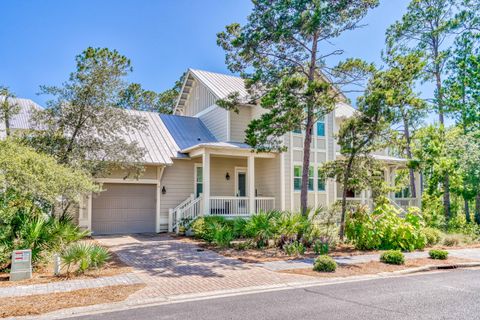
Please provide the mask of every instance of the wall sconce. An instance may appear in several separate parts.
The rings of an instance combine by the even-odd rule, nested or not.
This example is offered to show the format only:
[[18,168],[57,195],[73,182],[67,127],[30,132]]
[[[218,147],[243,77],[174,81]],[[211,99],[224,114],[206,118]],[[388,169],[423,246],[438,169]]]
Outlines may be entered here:
[[228,172],[227,171],[225,178],[227,179],[225,180],[230,180],[230,176]]
[[163,186],[161,192],[163,195],[166,194],[166,190],[165,186]]

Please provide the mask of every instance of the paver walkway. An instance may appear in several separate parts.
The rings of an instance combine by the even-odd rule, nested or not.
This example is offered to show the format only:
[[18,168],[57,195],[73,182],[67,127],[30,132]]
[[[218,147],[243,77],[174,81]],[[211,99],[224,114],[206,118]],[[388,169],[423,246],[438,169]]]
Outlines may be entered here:
[[87,289],[118,285],[126,285],[144,283],[139,277],[132,273],[127,273],[125,274],[107,277],[103,277],[94,279],[68,280],[42,284],[26,285],[7,287],[0,288],[0,298],[5,297],[14,297],[31,295],[42,294],[47,294],[59,292],[65,292],[83,289]]
[[[274,271],[278,271],[292,269],[298,269],[311,268],[313,263],[314,259],[297,259],[299,260],[279,261],[274,261],[255,264],[258,266]],[[358,255],[339,257],[334,257],[334,260],[339,264],[353,264],[364,263],[372,261],[378,261],[380,257],[380,254],[371,254],[367,255]],[[449,256],[454,257],[476,260],[480,260],[480,248],[472,248],[468,249],[458,249],[448,250]],[[422,252],[411,252],[405,253],[405,257],[411,259],[428,257],[428,251],[424,251]]]
[[107,246],[117,254],[121,260],[133,267],[136,275],[146,283],[147,287],[132,295],[129,300],[135,299],[144,300],[151,298],[168,297],[179,295],[217,291],[295,282],[308,281],[310,277],[277,273],[255,265],[242,262],[236,259],[224,257],[212,251],[200,249],[195,244],[172,238],[166,235],[128,235],[130,236],[96,237],[96,240]]

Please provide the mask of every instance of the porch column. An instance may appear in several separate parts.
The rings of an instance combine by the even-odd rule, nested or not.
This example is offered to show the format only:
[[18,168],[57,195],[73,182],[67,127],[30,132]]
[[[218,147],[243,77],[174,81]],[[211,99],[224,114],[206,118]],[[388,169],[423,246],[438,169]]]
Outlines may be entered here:
[[247,169],[248,173],[247,177],[248,185],[249,209],[249,214],[254,214],[255,212],[255,180],[255,159],[254,154],[250,154],[248,158],[248,164]]
[[203,202],[204,206],[203,210],[205,215],[209,215],[210,213],[210,155],[207,149],[205,151],[202,156],[203,163],[202,167],[203,181]]

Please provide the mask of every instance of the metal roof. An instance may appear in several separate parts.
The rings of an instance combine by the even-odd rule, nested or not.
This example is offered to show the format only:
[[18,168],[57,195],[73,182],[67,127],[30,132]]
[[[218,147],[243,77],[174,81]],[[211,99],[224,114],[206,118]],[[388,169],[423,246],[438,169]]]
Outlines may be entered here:
[[335,113],[336,118],[348,118],[352,117],[357,110],[348,104],[341,102],[336,104]]
[[246,150],[251,150],[252,148],[248,145],[244,143],[232,142],[208,142],[204,143],[200,143],[181,150],[183,153],[187,153],[195,149],[200,148],[204,148],[225,149]]
[[169,165],[173,164],[172,158],[177,157],[178,146],[160,118],[159,114],[152,112],[129,110],[124,110],[131,115],[142,117],[145,121],[146,125],[143,130],[134,130],[125,135],[126,142],[135,142],[140,147],[144,148],[145,152],[143,163],[148,164],[162,164]]
[[[34,110],[42,110],[42,107],[41,107],[30,99],[16,98],[9,98],[9,103],[17,104],[20,108],[19,113],[13,116],[10,120],[10,129],[29,129],[32,127],[31,120],[32,115]],[[5,131],[5,123],[2,121],[0,124],[0,132]],[[5,99],[5,96],[0,96],[0,103],[3,103]]]
[[224,99],[230,94],[235,92],[239,92],[240,97],[248,97],[248,92],[245,87],[244,80],[239,77],[206,71],[194,69],[189,69],[192,75],[209,88],[215,96],[216,95],[219,99]]
[[217,140],[213,134],[209,131],[205,125],[199,118],[175,115],[160,114],[160,117],[166,127],[172,136],[179,148],[178,151],[200,144],[205,143],[217,142]]

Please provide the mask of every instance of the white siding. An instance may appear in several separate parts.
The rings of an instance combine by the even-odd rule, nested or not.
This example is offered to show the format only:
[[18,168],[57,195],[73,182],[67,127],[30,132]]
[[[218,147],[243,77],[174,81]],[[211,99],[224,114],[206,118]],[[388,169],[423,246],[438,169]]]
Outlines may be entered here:
[[209,89],[197,81],[194,81],[188,98],[186,102],[185,107],[184,115],[189,116],[194,116],[203,110],[214,104],[215,104],[216,98]]
[[259,158],[255,159],[255,183],[257,191],[257,195],[260,197],[275,197],[275,205],[277,209],[281,209],[281,199],[280,176],[280,155],[276,155],[278,156],[273,159],[263,159]]
[[[247,158],[233,158],[211,157],[211,189],[210,196],[235,196],[236,192],[235,188],[236,182],[235,171],[235,167],[247,167]],[[230,179],[227,181],[226,176],[227,171],[229,173]]]
[[233,112],[235,111],[230,111],[230,141],[239,142],[244,142],[246,136],[245,132],[248,126],[252,119],[251,107],[247,106],[239,106],[239,113]]
[[227,141],[228,137],[228,111],[220,107],[216,107],[207,113],[200,116],[200,118],[205,125],[216,138],[217,140],[222,141]]

